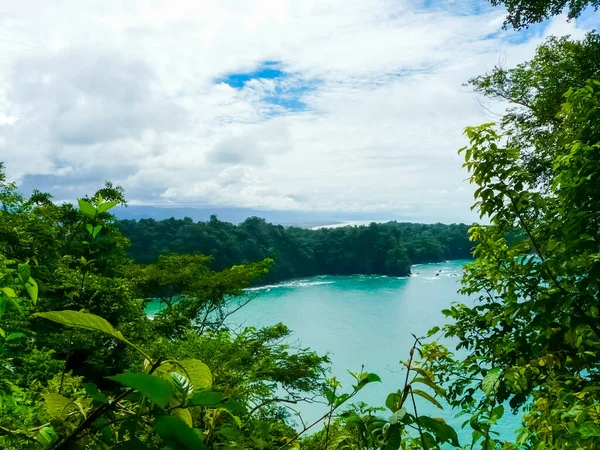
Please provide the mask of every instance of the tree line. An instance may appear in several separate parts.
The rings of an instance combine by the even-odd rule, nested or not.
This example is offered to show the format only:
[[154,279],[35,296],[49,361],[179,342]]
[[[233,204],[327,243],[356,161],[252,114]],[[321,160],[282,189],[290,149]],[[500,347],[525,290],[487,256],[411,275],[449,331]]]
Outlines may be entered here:
[[262,282],[275,282],[293,278],[321,275],[377,274],[395,276],[408,276],[412,264],[471,258],[471,250],[473,243],[469,241],[468,226],[464,224],[425,224],[392,222],[311,230],[297,227],[285,227],[268,223],[263,219],[252,217],[237,225],[220,221],[213,215],[209,221],[195,223],[189,218],[179,220],[171,219],[159,221],[148,219],[118,221],[121,232],[131,240],[129,255],[138,263],[155,263],[161,254],[200,254],[212,256],[211,267],[215,270],[222,270],[233,265],[254,262],[269,258],[275,262]]

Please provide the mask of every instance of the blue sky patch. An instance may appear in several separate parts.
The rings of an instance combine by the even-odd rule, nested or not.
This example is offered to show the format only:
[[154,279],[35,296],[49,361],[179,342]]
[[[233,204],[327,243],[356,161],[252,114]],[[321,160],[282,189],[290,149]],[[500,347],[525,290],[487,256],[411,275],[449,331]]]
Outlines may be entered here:
[[276,79],[285,77],[286,73],[281,68],[281,64],[275,61],[266,61],[260,65],[258,69],[248,72],[231,73],[217,80],[218,83],[225,83],[234,88],[241,88],[249,81],[253,79]]
[[249,81],[259,79],[275,80],[276,84],[273,92],[263,97],[262,101],[273,106],[276,110],[282,108],[289,111],[301,111],[306,110],[306,106],[301,99],[304,94],[311,91],[316,87],[316,83],[304,80],[284,70],[282,63],[275,61],[265,61],[255,70],[244,72],[230,73],[216,80],[217,83],[224,83],[235,89],[243,89]]

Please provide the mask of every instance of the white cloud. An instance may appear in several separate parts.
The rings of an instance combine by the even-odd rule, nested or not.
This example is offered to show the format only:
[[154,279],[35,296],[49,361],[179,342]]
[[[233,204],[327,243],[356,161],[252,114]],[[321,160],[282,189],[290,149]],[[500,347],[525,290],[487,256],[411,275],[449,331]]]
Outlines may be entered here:
[[[53,2],[10,2],[0,14],[0,134],[0,159],[6,162],[9,176],[46,190],[58,185],[75,196],[108,178],[123,185],[134,202],[240,206],[256,208],[344,211],[389,211],[411,220],[471,220],[471,191],[456,150],[464,144],[462,128],[488,119],[486,110],[460,84],[499,63],[511,65],[530,57],[547,33],[581,35],[585,30],[558,17],[542,33],[526,35],[527,39],[515,39],[515,32],[500,32],[504,13],[490,7],[476,13],[470,3],[428,10],[411,1],[383,0],[172,1],[88,2],[65,0],[58,5]],[[254,71],[265,61],[275,61],[290,75],[280,80],[253,80],[240,89],[216,81],[229,74]],[[305,109],[286,110],[289,101],[303,102]]]

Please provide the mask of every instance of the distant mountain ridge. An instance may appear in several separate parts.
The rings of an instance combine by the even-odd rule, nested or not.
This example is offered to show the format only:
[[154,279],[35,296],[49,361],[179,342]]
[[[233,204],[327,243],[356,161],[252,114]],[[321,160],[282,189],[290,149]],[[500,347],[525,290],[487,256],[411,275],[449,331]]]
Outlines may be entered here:
[[209,220],[212,215],[217,216],[220,221],[229,222],[235,224],[240,224],[250,217],[256,217],[263,218],[268,222],[285,226],[297,226],[305,228],[327,225],[340,224],[345,222],[366,221],[389,221],[393,220],[402,221],[401,217],[386,213],[355,213],[296,211],[259,210],[247,208],[202,206],[196,207],[179,207],[131,205],[125,208],[115,208],[115,214],[119,220],[137,220],[149,218],[157,220],[163,220],[172,218],[181,219],[188,217],[196,222],[200,221],[204,222]]

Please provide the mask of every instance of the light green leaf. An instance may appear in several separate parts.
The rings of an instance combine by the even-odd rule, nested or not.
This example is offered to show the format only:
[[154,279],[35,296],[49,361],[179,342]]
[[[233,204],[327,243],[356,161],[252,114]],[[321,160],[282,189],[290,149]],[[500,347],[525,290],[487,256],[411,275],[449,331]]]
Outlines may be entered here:
[[106,377],[107,378],[134,389],[140,392],[149,399],[161,407],[166,407],[170,398],[172,386],[169,382],[151,374],[143,373],[126,372],[118,375]]
[[0,329],[0,337],[5,338],[6,336],[6,335],[5,331],[1,328]]
[[500,380],[501,373],[500,369],[496,368],[489,371],[487,375],[484,378],[481,385],[484,392],[488,397],[493,397],[497,390]]
[[94,206],[90,203],[87,201],[82,199],[78,199],[79,210],[85,215],[93,219],[96,215],[96,210]]
[[213,381],[211,372],[208,366],[199,360],[193,359],[188,359],[177,362],[184,370],[186,375],[189,379],[195,389],[210,389]]
[[98,206],[98,212],[101,213],[108,211],[110,209],[111,209],[119,204],[119,202],[117,201],[109,201],[103,203]]
[[192,427],[193,426],[191,413],[188,409],[184,408],[177,408],[172,410],[172,415],[178,417],[185,422],[188,426]]
[[33,278],[29,278],[29,280],[25,283],[25,287],[34,305],[36,304],[38,297],[38,286],[36,282]]
[[2,287],[4,288],[0,288],[0,292],[6,295],[6,297],[12,298],[17,297],[17,296],[13,289],[12,289],[8,287]]
[[71,400],[59,394],[53,393],[48,393],[43,395],[44,399],[44,405],[47,411],[51,417],[56,418],[65,418],[68,413],[77,408],[77,405]]
[[190,427],[179,417],[165,415],[159,417],[155,420],[154,427],[158,435],[161,437],[165,444],[169,445],[174,450],[200,450],[205,448],[199,434]]
[[49,446],[56,441],[58,437],[52,426],[45,426],[40,429],[38,434],[36,438],[44,447],[44,448]]
[[92,235],[93,233],[93,228],[94,228],[92,224],[86,224],[86,228],[89,234]]
[[433,397],[431,395],[424,391],[417,389],[411,389],[412,393],[421,397],[425,399],[434,405],[441,409],[443,409],[442,405]]
[[93,228],[92,237],[95,238],[102,229],[102,225],[97,225]]
[[407,412],[405,408],[401,408],[393,413],[390,419],[390,424],[394,425],[400,422],[405,416]]
[[26,334],[18,332],[16,333],[11,333],[6,337],[6,341],[10,341],[16,339],[18,339],[26,336],[24,335]]
[[69,327],[79,328],[94,331],[98,331],[109,335],[117,339],[130,344],[130,342],[126,340],[120,332],[116,331],[110,323],[101,317],[92,314],[70,310],[65,310],[63,311],[55,311],[35,313],[34,315],[43,318],[56,322]]

